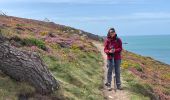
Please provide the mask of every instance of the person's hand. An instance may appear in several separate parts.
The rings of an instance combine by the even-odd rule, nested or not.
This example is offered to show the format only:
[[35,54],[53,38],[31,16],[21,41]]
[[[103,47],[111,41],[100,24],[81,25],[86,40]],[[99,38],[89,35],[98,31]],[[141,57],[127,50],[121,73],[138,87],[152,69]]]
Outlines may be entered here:
[[115,51],[117,50],[113,49],[113,53],[115,53]]
[[110,53],[114,53],[115,49],[112,49],[108,52]]

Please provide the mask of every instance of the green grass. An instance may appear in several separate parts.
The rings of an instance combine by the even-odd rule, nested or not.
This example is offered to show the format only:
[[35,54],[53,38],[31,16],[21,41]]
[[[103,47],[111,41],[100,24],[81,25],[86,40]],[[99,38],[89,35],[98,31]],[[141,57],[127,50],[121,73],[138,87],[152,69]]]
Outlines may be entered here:
[[[57,59],[54,57],[47,55],[43,56],[43,59],[45,62],[49,67],[49,68],[55,76],[55,78],[59,80],[61,82],[63,93],[63,95],[67,98],[74,100],[101,100],[104,98],[100,89],[102,86],[102,75],[103,75],[101,66],[102,66],[102,59],[101,55],[96,53],[90,52],[86,53],[79,50],[70,50],[70,53],[71,52],[76,54],[77,56],[76,60],[72,62],[67,61],[69,60],[62,61],[65,59]],[[69,52],[69,51],[65,50],[67,51],[65,52]],[[100,61],[101,63],[99,63]]]
[[36,46],[41,49],[43,50],[47,49],[46,48],[44,41],[34,38],[26,38],[22,40],[22,45],[31,46]]
[[16,24],[17,27],[21,27],[25,25],[22,24]]
[[[40,54],[43,60],[47,65],[49,69],[53,74],[55,78],[59,81],[61,85],[60,89],[55,91],[54,93],[49,96],[55,98],[59,97],[66,100],[104,100],[103,95],[101,90],[102,86],[102,76],[103,74],[102,69],[103,61],[102,63],[102,58],[100,53],[90,52],[83,52],[79,50],[74,50],[70,49],[66,50],[67,49],[63,50],[68,53],[70,52],[75,54],[76,56],[75,60],[71,62],[68,60],[69,58],[58,57],[54,55],[49,55],[48,53],[44,54]],[[30,95],[35,94],[35,92],[34,88],[25,83],[21,82],[18,82],[1,73],[0,76],[0,100],[8,99],[11,100],[18,100],[18,96],[21,94],[25,94],[27,95],[32,94]]]
[[0,73],[0,81],[1,79],[0,84],[0,100],[18,100],[18,95],[23,94],[31,94],[35,91],[34,88],[27,84],[23,82],[21,83],[22,82],[18,82],[5,75],[1,72]]
[[126,82],[126,88],[131,92],[131,96],[130,99],[133,100],[151,100],[149,99],[153,98],[154,95],[152,94],[153,90],[152,92],[152,86],[146,83],[141,83],[143,82],[138,79],[140,78],[135,77],[137,76],[131,75],[133,74],[126,69],[123,69],[122,72],[123,77]]
[[140,94],[132,93],[130,99],[131,100],[149,100],[151,99]]
[[137,71],[142,72],[143,72],[143,71],[142,67],[138,64],[134,66],[137,70]]

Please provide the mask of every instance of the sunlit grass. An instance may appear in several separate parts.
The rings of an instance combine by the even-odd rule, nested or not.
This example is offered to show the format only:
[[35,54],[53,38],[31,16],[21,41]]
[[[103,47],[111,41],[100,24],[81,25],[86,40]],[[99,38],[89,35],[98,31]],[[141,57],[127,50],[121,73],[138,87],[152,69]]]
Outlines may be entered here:
[[18,100],[18,96],[21,94],[31,94],[35,92],[35,89],[31,86],[23,82],[18,82],[5,75],[1,72],[0,73],[1,73],[0,76],[0,81],[1,79],[0,84],[0,100],[8,100],[6,99],[13,100]]
[[69,61],[70,58],[65,57],[65,58],[58,59],[53,56],[48,56],[50,55],[43,56],[43,59],[45,62],[49,67],[49,68],[55,76],[61,83],[63,91],[64,91],[63,94],[66,98],[70,96],[74,100],[101,100],[103,99],[103,95],[101,90],[100,90],[102,86],[102,74],[103,76],[102,69],[102,64],[103,64],[101,55],[100,53],[88,52],[83,52],[79,50],[75,49],[71,49],[69,50],[64,50],[66,53],[67,56],[69,52],[71,52],[76,55],[74,56],[76,57],[74,61],[70,62]]

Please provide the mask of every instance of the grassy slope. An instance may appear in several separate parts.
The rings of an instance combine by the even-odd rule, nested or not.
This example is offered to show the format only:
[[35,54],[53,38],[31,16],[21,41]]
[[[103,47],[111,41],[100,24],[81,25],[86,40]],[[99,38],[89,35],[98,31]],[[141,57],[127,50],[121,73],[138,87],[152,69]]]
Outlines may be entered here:
[[169,75],[170,70],[170,66],[155,60],[149,57],[145,57],[126,51],[124,51],[123,54],[123,58],[122,67],[123,77],[126,83],[127,87],[127,89],[131,91],[133,95],[132,95],[131,99],[134,100],[146,100],[151,99],[156,100],[154,99],[158,98],[161,100],[166,100],[170,99],[170,73]]
[[5,75],[1,72],[0,77],[1,81],[0,82],[0,99],[13,99],[11,100],[17,99],[20,94],[24,95],[27,97],[34,99],[40,98],[53,99],[55,100],[57,98],[73,100],[99,100],[103,99],[102,93],[100,89],[102,86],[102,69],[101,67],[103,63],[101,55],[99,51],[92,44],[90,39],[78,30],[63,26],[52,23],[47,23],[39,21],[24,19],[12,17],[8,17],[0,16],[0,33],[9,39],[11,44],[19,49],[32,51],[39,54],[53,74],[56,79],[60,82],[61,86],[60,90],[59,90],[52,94],[47,96],[42,96],[36,93],[32,87],[25,83],[17,82],[11,79]]

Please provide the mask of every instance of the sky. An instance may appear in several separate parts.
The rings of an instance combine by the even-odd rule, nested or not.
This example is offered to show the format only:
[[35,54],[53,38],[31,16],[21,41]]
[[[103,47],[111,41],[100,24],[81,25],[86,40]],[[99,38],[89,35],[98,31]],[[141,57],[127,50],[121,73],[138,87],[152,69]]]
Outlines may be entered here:
[[35,19],[39,20],[43,20],[47,18],[51,21],[55,22],[55,23],[73,27],[79,29],[95,34],[103,36],[106,36],[107,32],[109,28],[114,27],[118,35],[122,36],[137,35],[159,35],[170,34],[170,0],[83,0],[28,0],[0,0],[0,12],[4,12],[8,15],[12,16]]

